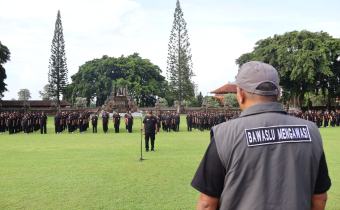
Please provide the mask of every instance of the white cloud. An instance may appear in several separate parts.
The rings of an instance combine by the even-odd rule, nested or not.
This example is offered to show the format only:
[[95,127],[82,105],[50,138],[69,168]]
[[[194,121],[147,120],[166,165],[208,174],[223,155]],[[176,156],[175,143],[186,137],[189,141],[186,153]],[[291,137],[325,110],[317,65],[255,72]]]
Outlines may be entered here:
[[[5,99],[17,98],[17,92],[24,87],[31,90],[33,99],[39,99],[38,91],[47,83],[47,77],[50,51],[57,11],[60,10],[64,33],[67,62],[70,76],[77,72],[79,67],[87,61],[107,55],[116,57],[137,52],[144,58],[148,58],[155,64],[161,67],[165,76],[168,43],[173,20],[173,13],[175,9],[175,1],[150,2],[146,1],[139,2],[124,0],[102,0],[92,1],[88,0],[56,1],[38,0],[26,1],[11,0],[13,1],[0,0],[1,9],[0,16],[0,34],[1,42],[11,50],[11,61],[5,64],[7,76],[5,81],[8,85],[9,92],[5,92]],[[193,78],[203,95],[222,86],[229,81],[233,81],[238,69],[234,60],[244,53],[252,51],[255,43],[259,39],[293,30],[297,30],[326,31],[335,37],[340,37],[340,22],[330,17],[326,20],[315,21],[313,10],[285,9],[290,5],[276,5],[264,6],[259,3],[230,4],[230,2],[220,1],[213,4],[203,1],[186,0],[181,3],[187,25],[192,51],[194,71],[197,76]]]

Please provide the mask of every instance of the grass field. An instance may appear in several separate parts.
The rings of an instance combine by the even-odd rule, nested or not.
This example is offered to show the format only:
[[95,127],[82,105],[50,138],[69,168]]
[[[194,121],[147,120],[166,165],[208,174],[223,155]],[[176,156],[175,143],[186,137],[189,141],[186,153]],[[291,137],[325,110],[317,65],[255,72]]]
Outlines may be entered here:
[[[75,133],[69,135],[65,130],[62,134],[54,135],[53,120],[49,117],[47,135],[42,135],[35,133],[27,135],[19,134],[12,135],[0,134],[0,209],[157,209],[195,209],[196,207],[199,193],[189,185],[209,143],[209,131],[202,132],[194,131],[190,133],[186,132],[184,117],[179,132],[166,133],[162,131],[156,135],[155,152],[144,153],[144,142],[143,146],[143,156],[146,160],[139,162],[140,154],[140,120],[135,119],[135,123],[132,134],[127,133],[122,123],[119,135],[115,134],[111,120],[108,134],[103,134],[101,125],[98,126],[98,134],[92,134],[91,125],[89,131],[84,134]],[[340,210],[340,127],[337,128],[324,128],[320,129],[324,142],[324,146],[330,174],[332,181],[332,186],[329,195],[326,209]]]

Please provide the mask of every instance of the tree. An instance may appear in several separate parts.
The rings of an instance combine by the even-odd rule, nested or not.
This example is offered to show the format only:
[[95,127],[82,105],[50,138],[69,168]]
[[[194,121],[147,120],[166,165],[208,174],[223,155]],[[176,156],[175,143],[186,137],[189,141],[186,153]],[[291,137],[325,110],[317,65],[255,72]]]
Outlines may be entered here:
[[163,107],[168,107],[168,104],[166,99],[164,98],[160,98],[159,101],[160,106]]
[[87,106],[87,99],[86,98],[78,97],[75,99],[75,102],[76,106],[81,105],[86,108]]
[[2,98],[5,91],[7,91],[7,87],[6,89],[7,84],[3,82],[7,77],[5,69],[2,64],[4,64],[8,61],[10,60],[10,54],[11,54],[8,48],[4,45],[3,46],[0,40],[0,98]]
[[219,98],[213,97],[214,96],[209,96],[207,100],[207,107],[212,108],[220,108],[221,106]]
[[119,87],[123,86],[128,88],[129,95],[136,100],[138,107],[154,107],[155,105],[157,96],[161,97],[165,97],[165,93],[167,89],[167,83],[165,79],[161,74],[161,69],[156,65],[150,62],[150,60],[141,58],[138,53],[133,53],[135,54],[126,57],[122,56],[118,58],[104,56],[100,59],[91,60],[80,66],[78,72],[71,76],[72,83],[68,85],[64,95],[64,100],[71,100],[73,95],[76,97],[85,97],[87,100],[88,107],[91,101],[95,101],[97,106],[103,105],[115,85],[117,91]]
[[232,93],[228,93],[230,94],[224,94],[223,98],[223,102],[225,102],[227,100],[228,103],[230,108],[239,107],[239,105],[237,99],[237,95]]
[[52,97],[56,97],[60,112],[60,95],[65,93],[66,88],[68,83],[68,71],[66,62],[65,45],[63,34],[62,22],[61,21],[60,11],[58,10],[56,23],[55,24],[55,29],[51,47],[51,52],[52,54],[49,61],[49,70],[48,77],[49,87],[49,91]]
[[340,40],[331,36],[327,33],[322,31],[313,33],[314,32],[305,31],[296,31],[288,32],[283,35],[277,35],[258,41],[252,52],[241,55],[235,62],[241,67],[245,63],[249,61],[259,61],[270,64],[278,70],[280,82],[283,91],[282,94],[289,107],[289,101],[296,106],[300,106],[303,104],[304,96],[307,92],[316,93],[320,91],[324,94],[327,89],[329,91],[328,104],[330,106],[330,101],[340,96],[340,86],[338,85],[340,81],[340,63],[339,59],[340,53]]
[[29,100],[31,98],[31,94],[29,90],[27,89],[21,89],[18,93],[18,100]]
[[43,101],[55,100],[55,97],[53,97],[49,90],[49,84],[46,84],[43,89],[43,91],[39,91],[40,97],[41,97]]
[[170,40],[168,46],[167,69],[167,78],[169,81],[170,92],[168,93],[173,97],[179,101],[178,108],[178,113],[183,100],[194,96],[194,88],[191,79],[194,75],[193,70],[192,71],[193,65],[191,59],[192,56],[190,46],[188,34],[186,27],[186,23],[183,17],[183,13],[180,6],[179,0],[177,0],[174,16],[173,26],[171,31]]
[[195,99],[194,97],[188,99],[186,102],[186,107],[201,107],[203,102],[204,97],[203,96],[201,92],[200,92]]

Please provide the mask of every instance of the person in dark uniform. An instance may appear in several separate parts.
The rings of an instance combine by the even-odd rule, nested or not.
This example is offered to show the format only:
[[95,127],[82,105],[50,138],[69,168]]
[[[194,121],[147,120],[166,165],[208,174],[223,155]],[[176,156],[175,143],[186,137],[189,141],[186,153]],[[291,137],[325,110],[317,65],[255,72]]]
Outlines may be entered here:
[[130,113],[129,115],[128,113],[127,118],[128,132],[131,133],[132,133],[132,127],[134,124],[134,120],[132,115]]
[[34,131],[34,120],[35,114],[30,112],[30,119],[29,130],[32,134]]
[[120,116],[118,112],[114,112],[116,113],[113,115],[113,122],[115,130],[115,133],[119,133],[120,120]]
[[161,124],[161,116],[158,112],[156,115],[153,115],[156,117],[157,121],[157,132],[159,132]]
[[14,121],[13,128],[13,133],[18,133],[18,117],[16,112],[14,112],[13,115],[13,123]]
[[214,124],[214,119],[213,114],[210,114],[209,118],[208,116],[208,120],[209,130],[211,130]]
[[56,134],[60,134],[60,118],[58,113],[57,113],[54,118],[55,133]]
[[97,133],[98,118],[96,115],[96,113],[94,113],[91,119],[91,123],[93,128],[93,133]]
[[211,142],[191,183],[200,193],[197,209],[273,209],[287,209],[291,210],[312,209],[324,209],[327,198],[327,192],[331,185],[331,181],[329,177],[325,155],[323,149],[321,136],[318,129],[313,122],[299,119],[288,115],[281,105],[276,102],[280,95],[279,80],[277,70],[268,64],[252,61],[243,65],[236,76],[237,100],[243,112],[238,118],[214,127],[211,133]]
[[340,122],[340,110],[336,110],[336,126],[339,126]]
[[42,135],[43,133],[46,134],[46,127],[48,118],[47,117],[43,111],[42,114],[39,120],[40,127],[40,131]]
[[324,127],[328,127],[329,123],[329,115],[327,110],[324,114]]
[[24,133],[24,135],[27,135],[28,133],[28,126],[29,120],[28,122],[27,114],[25,114],[24,117],[23,117],[21,122],[23,127]]
[[179,132],[180,120],[180,116],[178,112],[174,117],[175,131],[175,132]]
[[168,114],[165,121],[166,129],[167,132],[171,132],[171,126],[172,120],[169,113]]
[[205,118],[203,113],[201,113],[200,118],[200,131],[204,131]]
[[193,118],[191,112],[189,112],[186,118],[187,127],[187,131],[190,132],[192,132],[192,126]]
[[149,139],[151,139],[151,151],[155,152],[154,151],[154,146],[155,136],[157,133],[158,128],[157,127],[157,118],[152,115],[152,111],[149,111],[148,115],[144,118],[143,123],[143,135],[145,135],[145,151],[148,152],[149,150]]
[[320,124],[320,111],[318,111],[315,115],[315,119],[316,125],[319,129],[321,125]]
[[66,122],[67,123],[68,131],[69,134],[73,133],[73,126],[74,122],[71,115],[69,115]]
[[79,133],[82,134],[84,133],[85,126],[84,123],[84,119],[82,113],[81,113],[78,119],[79,129]]
[[102,120],[103,132],[106,134],[108,130],[109,118],[107,113],[104,113],[103,117],[102,115]]
[[128,115],[129,113],[128,110],[124,116],[124,120],[126,127],[127,132],[128,130],[128,121],[127,123],[128,119]]
[[4,128],[6,127],[4,125],[5,119],[4,115],[1,111],[0,120],[0,134],[4,133]]
[[13,131],[14,127],[14,122],[15,124],[13,117],[13,116],[11,113],[8,119],[7,124],[7,125],[9,133],[9,134],[13,134],[14,133],[14,129]]
[[75,112],[73,112],[73,117],[72,118],[74,122],[73,125],[73,129],[71,130],[76,131],[78,128],[78,119],[79,115]]

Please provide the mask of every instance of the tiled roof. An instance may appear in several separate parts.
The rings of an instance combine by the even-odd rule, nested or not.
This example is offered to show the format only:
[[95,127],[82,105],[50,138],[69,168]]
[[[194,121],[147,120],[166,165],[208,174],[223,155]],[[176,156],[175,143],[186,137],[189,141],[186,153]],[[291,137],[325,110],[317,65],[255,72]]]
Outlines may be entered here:
[[[2,100],[4,101],[0,101],[0,102],[2,105],[2,107],[23,107],[23,105],[25,101],[13,100]],[[29,100],[25,102],[28,102],[30,105],[30,107],[50,107],[52,102],[52,101],[33,100]],[[60,101],[60,103],[61,107],[70,106],[72,105],[66,101]]]
[[236,93],[237,92],[236,87],[236,85],[232,83],[229,83],[225,85],[209,93],[221,94],[234,93]]

